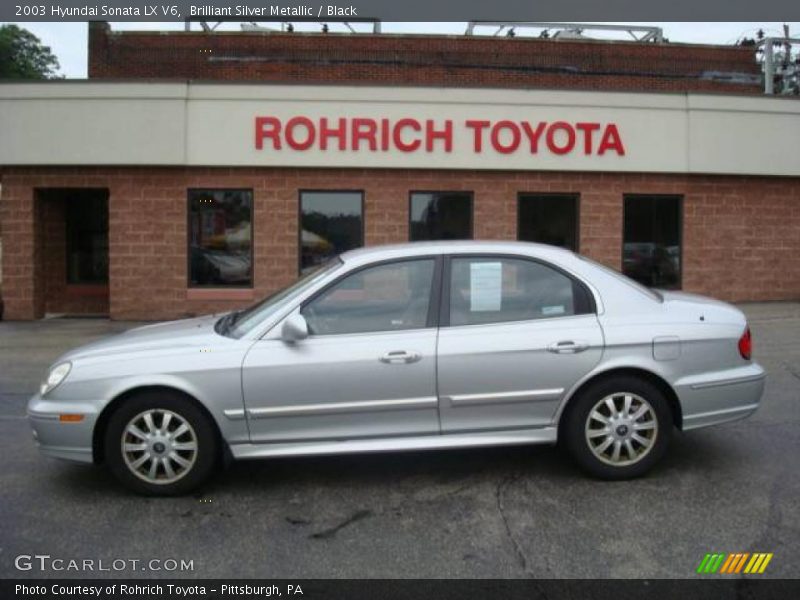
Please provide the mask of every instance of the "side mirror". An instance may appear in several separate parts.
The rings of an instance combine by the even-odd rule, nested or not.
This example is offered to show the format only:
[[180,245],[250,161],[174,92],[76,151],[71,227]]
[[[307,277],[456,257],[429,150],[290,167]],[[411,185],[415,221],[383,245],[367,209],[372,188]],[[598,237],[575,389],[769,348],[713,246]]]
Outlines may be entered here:
[[287,343],[294,343],[307,338],[309,334],[306,320],[299,311],[288,316],[283,324],[281,332],[282,340]]

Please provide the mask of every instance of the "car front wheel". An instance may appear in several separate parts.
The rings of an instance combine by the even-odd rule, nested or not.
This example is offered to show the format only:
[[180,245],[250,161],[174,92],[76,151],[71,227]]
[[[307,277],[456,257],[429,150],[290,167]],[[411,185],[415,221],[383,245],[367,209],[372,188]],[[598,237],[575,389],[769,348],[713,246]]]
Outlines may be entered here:
[[207,416],[189,400],[164,393],[147,393],[127,399],[110,417],[105,438],[105,456],[112,471],[121,482],[134,491],[149,495],[177,495],[187,493],[203,483],[213,471],[218,453],[218,445],[216,433]]
[[629,377],[619,377],[600,382],[583,391],[567,409],[564,431],[568,448],[581,467],[592,475],[605,479],[626,479],[641,476],[651,469],[665,453],[671,436],[673,421],[669,405],[664,395],[658,388],[647,381]]

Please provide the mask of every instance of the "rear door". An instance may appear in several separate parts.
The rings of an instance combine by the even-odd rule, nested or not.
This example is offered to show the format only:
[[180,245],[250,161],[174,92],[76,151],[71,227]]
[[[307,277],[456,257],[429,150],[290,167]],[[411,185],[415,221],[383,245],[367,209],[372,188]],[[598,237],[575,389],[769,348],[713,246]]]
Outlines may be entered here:
[[553,266],[531,259],[501,255],[462,256],[454,255],[445,262],[444,291],[437,352],[438,390],[442,433],[504,429],[538,428],[550,425],[559,404],[567,391],[599,362],[603,348],[603,335],[595,314],[593,297],[586,286]]

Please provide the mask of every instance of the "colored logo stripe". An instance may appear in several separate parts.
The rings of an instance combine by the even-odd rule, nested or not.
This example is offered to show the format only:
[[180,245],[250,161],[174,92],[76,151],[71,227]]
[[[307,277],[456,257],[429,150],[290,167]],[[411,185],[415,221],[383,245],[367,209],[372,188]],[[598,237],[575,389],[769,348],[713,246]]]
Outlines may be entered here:
[[773,553],[707,553],[704,557],[697,569],[696,573],[714,574],[712,573],[729,574],[738,574],[743,572],[746,574],[762,574],[773,557]]
[[706,554],[697,570],[697,573],[716,573],[726,555],[714,553],[715,554]]
[[755,553],[750,561],[744,571],[746,573],[763,573],[773,556],[773,553]]
[[749,556],[749,553],[737,553],[729,555],[722,568],[719,573],[726,573],[730,574],[739,573],[743,567],[746,560]]

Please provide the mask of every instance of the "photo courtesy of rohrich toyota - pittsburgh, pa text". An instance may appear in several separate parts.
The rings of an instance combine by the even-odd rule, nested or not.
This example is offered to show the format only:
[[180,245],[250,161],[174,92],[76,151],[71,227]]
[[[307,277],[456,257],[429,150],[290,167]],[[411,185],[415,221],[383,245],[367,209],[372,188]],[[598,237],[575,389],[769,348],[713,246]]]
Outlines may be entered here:
[[9,0],[0,4],[0,600],[788,600],[800,597],[800,2],[717,0],[405,0]]

